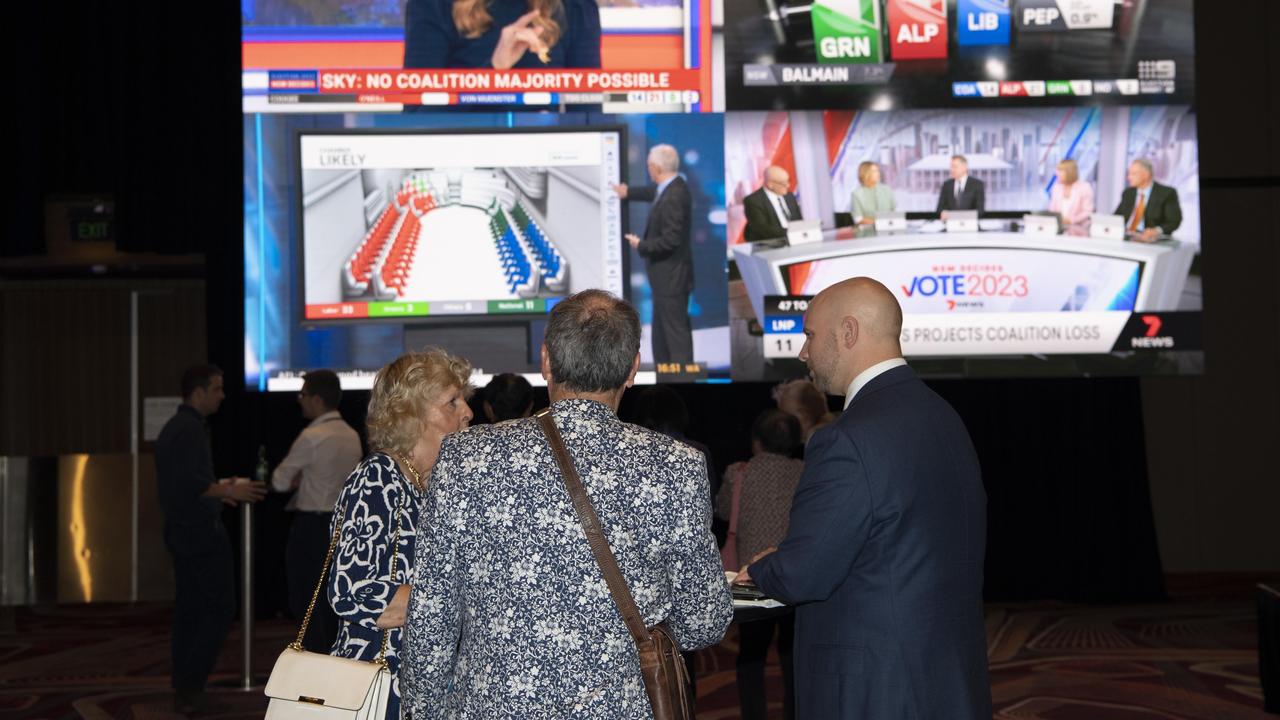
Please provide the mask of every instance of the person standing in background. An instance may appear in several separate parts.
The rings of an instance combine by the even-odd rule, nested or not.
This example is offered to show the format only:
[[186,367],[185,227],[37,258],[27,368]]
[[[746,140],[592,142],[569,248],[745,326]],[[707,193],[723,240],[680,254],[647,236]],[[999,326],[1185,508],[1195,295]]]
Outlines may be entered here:
[[688,308],[694,278],[691,242],[692,198],[686,182],[679,174],[679,155],[673,145],[661,144],[650,148],[646,169],[653,184],[630,189],[625,183],[613,187],[621,199],[652,203],[642,238],[628,232],[626,239],[645,261],[653,300],[651,339],[654,363],[687,363],[693,361],[693,340]]
[[[751,430],[752,459],[731,465],[726,471],[724,483],[716,497],[716,516],[730,523],[737,558],[726,559],[726,567],[735,569],[754,556],[778,544],[786,536],[792,499],[804,466],[803,462],[792,457],[802,440],[800,422],[793,416],[776,408],[762,412],[754,421]],[[764,675],[765,662],[776,632],[783,684],[783,717],[788,720],[794,717],[794,698],[792,653],[794,634],[794,613],[789,609],[784,613],[739,623],[739,649],[736,665],[736,679],[742,720],[765,720],[767,708]]]
[[210,710],[204,687],[220,653],[236,609],[231,543],[221,519],[222,506],[261,500],[265,494],[264,484],[237,477],[218,480],[215,475],[206,419],[218,410],[224,397],[223,372],[214,364],[189,367],[181,377],[182,404],[162,429],[155,443],[156,480],[160,505],[164,518],[164,542],[174,561],[175,597],[171,643],[174,709],[181,714],[196,714]]
[[488,423],[494,423],[529,417],[532,413],[534,400],[532,386],[523,376],[512,373],[503,373],[494,376],[482,391],[482,408]]
[[812,381],[801,379],[796,379],[779,384],[773,389],[773,399],[779,409],[795,417],[800,423],[803,444],[808,442],[814,432],[834,420],[835,416],[828,408],[826,395],[815,386]]
[[874,225],[877,215],[897,211],[896,200],[892,190],[881,182],[882,176],[880,165],[871,161],[865,161],[859,164],[857,176],[859,185],[851,194],[851,211],[856,225],[863,226]]
[[1079,170],[1077,162],[1071,159],[1064,159],[1057,164],[1056,173],[1057,181],[1052,188],[1049,210],[1059,215],[1064,225],[1076,225],[1086,222],[1095,211],[1093,190],[1089,183],[1079,179]]
[[786,238],[788,224],[793,221],[803,219],[796,195],[789,190],[790,176],[786,170],[777,166],[769,166],[764,173],[764,182],[761,188],[743,198],[743,205],[746,222],[744,238],[748,242]]
[[[297,620],[303,617],[323,565],[330,539],[329,530],[336,501],[346,478],[363,457],[360,437],[338,412],[342,392],[339,377],[332,370],[315,370],[305,374],[298,401],[303,417],[311,421],[292,445],[287,455],[272,475],[271,486],[277,492],[296,491],[285,508],[293,514],[286,546],[286,570],[289,610]],[[337,633],[337,618],[327,604],[317,604],[303,645],[308,651],[328,653]]]
[[923,383],[903,359],[900,344],[902,310],[891,290],[871,278],[859,277],[840,282],[819,293],[808,306],[804,323],[806,341],[799,354],[823,392],[845,396],[846,410],[836,422],[816,432],[807,447],[804,471],[793,498],[786,537],[774,551],[762,551],[734,582],[754,582],[765,594],[796,607],[796,713],[798,718],[915,718],[919,720],[990,720],[992,713],[982,592],[986,529],[986,499],[978,458],[964,424],[953,408]]

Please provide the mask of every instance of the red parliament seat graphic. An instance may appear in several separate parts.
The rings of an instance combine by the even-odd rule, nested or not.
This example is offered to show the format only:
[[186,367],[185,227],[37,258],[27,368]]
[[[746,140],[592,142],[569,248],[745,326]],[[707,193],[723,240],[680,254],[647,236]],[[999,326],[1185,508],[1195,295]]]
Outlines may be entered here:
[[889,0],[887,10],[891,56],[895,60],[932,59],[943,59],[947,58],[948,33],[946,0]]

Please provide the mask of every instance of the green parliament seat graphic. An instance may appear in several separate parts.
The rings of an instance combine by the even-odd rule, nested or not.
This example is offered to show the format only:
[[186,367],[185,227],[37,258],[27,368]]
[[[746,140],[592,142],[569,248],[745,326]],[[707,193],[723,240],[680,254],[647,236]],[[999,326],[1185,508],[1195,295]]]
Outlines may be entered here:
[[816,44],[818,63],[849,64],[880,63],[883,56],[879,0],[819,0],[812,6],[811,16]]

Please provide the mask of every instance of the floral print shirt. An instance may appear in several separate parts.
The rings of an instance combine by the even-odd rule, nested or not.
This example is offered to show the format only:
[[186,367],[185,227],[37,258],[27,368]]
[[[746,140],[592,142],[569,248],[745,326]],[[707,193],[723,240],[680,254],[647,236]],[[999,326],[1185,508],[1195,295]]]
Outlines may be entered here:
[[[421,720],[432,718],[608,718],[622,720],[652,718],[635,648],[587,542],[548,443],[535,418],[467,429],[446,439],[428,484],[420,517],[416,565],[400,675],[406,717]],[[553,414],[639,610],[649,627],[665,620],[679,645],[687,651],[719,642],[732,619],[732,602],[711,528],[709,490],[704,457],[694,448],[643,428],[621,422],[610,408],[598,402],[576,399],[554,403]]]
[[[399,586],[412,582],[420,494],[391,457],[383,453],[372,453],[359,464],[347,479],[335,506],[334,523],[341,522],[342,528],[329,578],[327,596],[341,624],[331,655],[367,661],[376,660],[380,652],[383,632],[376,627],[377,618],[384,612]],[[387,718],[398,718],[399,692],[396,675],[400,662],[401,628],[390,631],[386,658],[393,680]],[[397,521],[399,528],[398,551],[394,573],[391,567],[393,538]]]

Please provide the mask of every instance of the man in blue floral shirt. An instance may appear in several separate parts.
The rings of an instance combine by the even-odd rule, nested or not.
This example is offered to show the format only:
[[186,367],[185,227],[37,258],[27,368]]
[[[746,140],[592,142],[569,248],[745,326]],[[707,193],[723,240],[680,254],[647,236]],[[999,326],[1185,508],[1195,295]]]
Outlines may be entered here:
[[[406,716],[414,718],[585,718],[642,719],[652,717],[635,647],[589,547],[549,445],[536,420],[526,419],[475,428],[447,437],[429,482],[422,510],[400,678]],[[711,529],[709,491],[704,456],[692,447],[618,419],[615,412],[624,390],[632,384],[639,362],[640,323],[634,307],[602,291],[584,291],[557,304],[550,315],[542,351],[542,374],[547,378],[553,414],[624,577],[648,627],[665,621],[683,650],[719,643],[732,618],[732,603]]]

